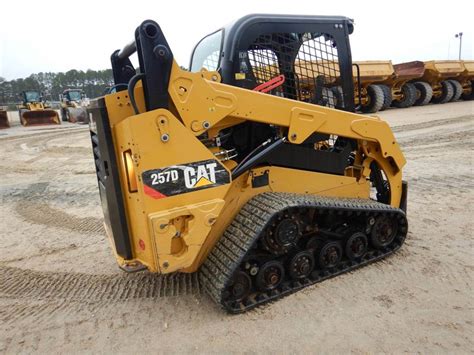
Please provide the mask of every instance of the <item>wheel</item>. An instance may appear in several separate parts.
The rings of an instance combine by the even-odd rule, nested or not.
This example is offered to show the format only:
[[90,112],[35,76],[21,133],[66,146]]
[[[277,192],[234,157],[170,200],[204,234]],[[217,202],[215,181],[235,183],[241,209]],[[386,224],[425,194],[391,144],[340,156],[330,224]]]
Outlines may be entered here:
[[390,218],[386,216],[381,216],[376,218],[375,222],[372,228],[370,238],[371,236],[371,242],[374,247],[378,249],[384,248],[390,245],[394,240],[397,234],[397,224]]
[[318,264],[322,269],[331,268],[335,267],[340,261],[342,257],[342,249],[340,243],[336,242],[329,242],[322,246],[322,247],[319,251],[317,256]]
[[256,277],[256,284],[259,289],[263,291],[268,291],[272,290],[276,288],[280,285],[284,278],[285,273],[283,266],[279,261],[274,260],[267,262],[261,266],[259,271]]
[[413,106],[417,98],[417,96],[416,87],[411,83],[405,83],[407,84],[403,85],[401,89],[402,93],[402,98],[399,100],[395,100],[392,102],[392,106],[399,108],[405,108]]
[[266,233],[263,239],[263,246],[270,252],[276,255],[281,255],[289,249],[294,246],[299,239],[300,235],[299,225],[294,219],[288,218],[282,218],[278,223],[274,229]]
[[470,83],[471,87],[471,91],[468,93],[463,93],[462,95],[462,99],[465,100],[473,100],[474,96],[474,81],[471,80]]
[[416,106],[422,106],[427,104],[431,101],[433,94],[433,89],[428,83],[420,81],[414,83],[417,93],[417,97],[414,104]]
[[230,296],[229,294],[229,299],[233,301],[240,301],[247,297],[251,290],[252,285],[252,281],[249,275],[242,271],[238,271],[233,278],[232,284],[229,288]]
[[390,87],[386,85],[380,84],[376,86],[378,86],[383,90],[384,96],[384,101],[382,106],[380,110],[382,111],[386,109],[391,106],[392,102],[392,91]]
[[66,114],[66,111],[63,107],[61,110],[61,120],[64,122],[68,121],[68,118]]
[[380,110],[382,107],[384,103],[384,93],[382,89],[378,86],[376,85],[369,85],[367,88],[367,95],[368,101],[366,105],[361,106],[361,111],[365,113],[374,113]]
[[345,250],[345,254],[350,260],[354,260],[363,257],[367,251],[368,241],[367,237],[364,233],[360,232],[356,232],[350,236],[346,243]]
[[461,83],[456,80],[447,80],[453,87],[453,96],[450,101],[452,102],[457,101],[461,98],[461,96],[463,93],[463,89]]
[[344,109],[345,107],[344,99],[343,90],[341,86],[335,86],[337,87],[332,87],[331,90],[334,96],[335,100],[335,108],[340,109]]
[[308,277],[314,268],[314,257],[310,251],[301,251],[294,255],[288,264],[289,276],[294,279],[298,279]]
[[432,101],[434,103],[441,103],[439,104],[445,103],[450,101],[454,94],[454,88],[452,84],[451,84],[447,81],[442,81],[441,83],[442,89],[441,87],[442,94],[437,97],[433,96]]

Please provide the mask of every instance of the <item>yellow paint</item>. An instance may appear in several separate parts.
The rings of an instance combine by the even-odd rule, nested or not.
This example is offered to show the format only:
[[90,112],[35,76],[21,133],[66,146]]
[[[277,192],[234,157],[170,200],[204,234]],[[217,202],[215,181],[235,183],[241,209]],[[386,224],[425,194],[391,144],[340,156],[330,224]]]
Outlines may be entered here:
[[[399,207],[401,195],[402,169],[406,161],[387,123],[376,117],[364,116],[239,88],[220,83],[220,76],[215,72],[193,73],[181,70],[177,64],[173,63],[168,91],[171,99],[170,110],[161,109],[145,112],[142,85],[138,84],[135,91],[140,114],[134,115],[127,92],[121,92],[105,96],[105,100],[113,135],[116,157],[121,168],[120,173],[133,256],[131,260],[116,259],[122,265],[141,263],[153,272],[167,273],[176,271],[193,272],[197,270],[226,228],[245,203],[255,195],[268,191],[369,199],[369,185],[370,163],[375,160],[383,170],[391,187],[391,205]],[[214,154],[217,150],[207,148],[197,137],[206,131],[212,138],[223,128],[230,127],[247,120],[278,126],[289,143],[299,144],[315,132],[338,135],[356,140],[358,145],[354,166],[346,170],[345,176],[341,176],[270,166],[261,166],[245,173],[235,180],[227,184],[157,199],[145,194],[141,178],[143,171],[216,158]],[[251,177],[267,173],[269,177],[269,185],[257,188],[251,187]],[[129,188],[130,172],[136,175],[136,193]],[[222,164],[228,172],[237,164],[233,161],[227,161]],[[203,186],[211,182],[202,179],[197,182],[196,187]],[[169,140],[165,142],[159,139],[164,132],[169,135]],[[129,164],[129,170],[125,169],[125,164]]]

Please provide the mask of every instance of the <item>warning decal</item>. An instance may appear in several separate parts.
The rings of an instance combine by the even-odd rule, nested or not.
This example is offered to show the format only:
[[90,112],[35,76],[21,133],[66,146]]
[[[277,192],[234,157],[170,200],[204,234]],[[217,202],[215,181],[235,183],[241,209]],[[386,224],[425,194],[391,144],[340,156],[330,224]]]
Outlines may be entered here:
[[227,171],[216,159],[207,160],[180,165],[176,165],[158,169],[148,170],[142,173],[142,178],[144,185],[144,192],[151,197],[158,199],[217,186],[230,183],[230,177]]

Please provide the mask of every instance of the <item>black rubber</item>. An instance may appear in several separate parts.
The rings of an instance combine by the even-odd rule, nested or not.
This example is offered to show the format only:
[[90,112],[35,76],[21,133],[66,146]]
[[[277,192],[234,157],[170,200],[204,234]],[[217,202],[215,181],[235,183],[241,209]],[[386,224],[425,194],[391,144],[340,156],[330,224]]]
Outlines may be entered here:
[[401,89],[402,93],[402,99],[398,100],[393,100],[392,105],[393,106],[399,108],[405,108],[413,106],[417,98],[417,93],[415,85],[411,83],[407,83],[403,85]]
[[367,104],[361,106],[361,111],[365,113],[374,113],[380,111],[383,106],[384,102],[384,93],[382,89],[382,88],[377,85],[369,85],[367,88],[367,92],[368,100]]
[[470,92],[466,92],[462,94],[462,99],[465,100],[473,100],[474,98],[474,81],[471,80],[470,83],[471,87],[471,91]]
[[390,87],[386,85],[382,84],[378,84],[377,86],[378,86],[383,90],[384,96],[384,101],[382,106],[380,110],[382,111],[386,109],[391,106],[393,98],[392,97],[392,91]]
[[428,83],[420,81],[412,83],[414,84],[417,91],[417,97],[414,104],[416,106],[423,106],[428,104],[431,100],[433,95],[433,91],[432,87]]
[[432,98],[432,102],[441,104],[449,102],[452,98],[454,94],[454,88],[452,84],[447,81],[442,81],[441,84],[442,88],[441,89],[441,93],[438,97],[433,96]]
[[453,96],[450,101],[451,102],[458,101],[461,97],[463,93],[463,89],[461,83],[456,80],[448,80],[448,81],[453,87],[454,91]]
[[[372,200],[323,197],[285,193],[264,193],[253,198],[244,206],[215,246],[202,266],[199,273],[201,285],[214,301],[230,313],[240,313],[297,291],[307,286],[355,269],[386,257],[400,248],[406,237],[408,226],[405,214],[402,210]],[[248,272],[256,283],[252,262],[258,257],[264,266],[269,262],[282,260],[283,256],[274,256],[260,249],[261,236],[269,232],[273,222],[283,214],[301,215],[301,213],[323,219],[338,221],[353,221],[354,227],[360,229],[362,220],[364,226],[374,225],[377,218],[385,217],[397,222],[396,234],[392,243],[385,247],[378,249],[370,247],[362,257],[352,260],[345,256],[334,268],[315,269],[307,276],[296,280],[288,275],[284,279],[278,286],[269,291],[263,291],[253,286],[252,291],[246,298],[238,301],[233,300],[230,294],[234,276],[242,272]],[[302,235],[301,245],[311,245],[312,235]],[[344,244],[344,237],[328,241]],[[325,245],[317,246],[315,251],[311,248],[306,250],[316,253]],[[364,233],[370,233],[370,227],[364,227]],[[286,256],[292,256],[291,251]]]

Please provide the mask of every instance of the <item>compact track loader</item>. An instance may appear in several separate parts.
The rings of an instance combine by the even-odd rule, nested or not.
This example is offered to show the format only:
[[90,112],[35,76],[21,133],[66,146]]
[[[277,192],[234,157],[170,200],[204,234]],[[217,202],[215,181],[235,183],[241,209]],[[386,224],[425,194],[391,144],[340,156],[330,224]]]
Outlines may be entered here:
[[22,103],[18,105],[20,121],[23,126],[41,125],[56,124],[60,124],[59,116],[56,111],[50,108],[43,100],[40,93],[37,91],[31,90],[23,91],[20,95],[22,99]]
[[[193,50],[190,72],[180,68],[158,24],[148,19],[135,30],[135,40],[111,56],[116,92],[90,102],[91,138],[106,230],[121,268],[130,272],[147,269],[155,273],[199,272],[201,287],[228,312],[239,313],[321,281],[386,257],[400,248],[406,238],[408,225],[406,216],[407,184],[402,179],[402,169],[406,162],[389,126],[379,118],[355,114],[351,56],[348,36],[353,30],[353,21],[344,17],[249,15],[203,38]],[[338,84],[342,109],[336,109],[329,89]],[[128,57],[137,52],[139,67],[137,73]]]
[[61,117],[62,121],[68,121],[72,123],[88,123],[87,109],[85,108],[83,103],[84,95],[83,91],[80,89],[68,89],[63,91],[62,95],[60,95]]

